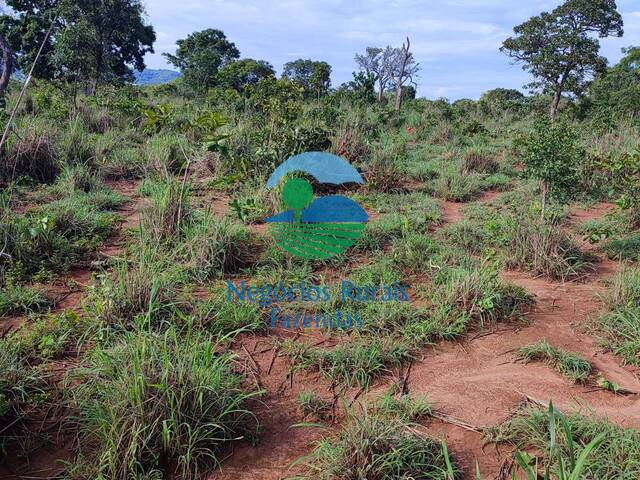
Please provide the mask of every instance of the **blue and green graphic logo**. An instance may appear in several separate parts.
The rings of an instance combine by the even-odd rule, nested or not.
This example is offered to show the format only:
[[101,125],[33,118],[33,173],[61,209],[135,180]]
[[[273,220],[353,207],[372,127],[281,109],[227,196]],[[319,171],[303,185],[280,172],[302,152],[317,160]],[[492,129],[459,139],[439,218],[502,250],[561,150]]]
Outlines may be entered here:
[[[342,195],[331,195],[314,199],[313,187],[310,182],[302,178],[289,178],[282,188],[282,201],[288,210],[266,219],[276,243],[291,254],[306,259],[326,259],[344,252],[354,244],[362,236],[368,217],[364,209],[354,201]],[[272,174],[267,183],[268,188],[275,188],[283,177],[296,172],[306,173],[322,184],[342,185],[351,183],[364,184],[363,179],[357,170],[345,160],[338,156],[322,152],[307,152],[292,157],[279,166]]]

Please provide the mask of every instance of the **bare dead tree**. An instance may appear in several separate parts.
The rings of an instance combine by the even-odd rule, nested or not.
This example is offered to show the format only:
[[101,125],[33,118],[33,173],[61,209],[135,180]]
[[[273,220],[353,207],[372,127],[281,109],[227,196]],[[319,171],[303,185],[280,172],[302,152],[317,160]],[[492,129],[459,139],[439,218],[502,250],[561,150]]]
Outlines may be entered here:
[[2,34],[0,34],[0,109],[5,109],[5,94],[9,81],[10,77],[13,72],[14,66],[13,57],[13,53],[7,42]]
[[415,86],[414,78],[420,69],[419,65],[415,60],[410,50],[410,41],[408,37],[401,48],[395,48],[388,46],[383,54],[383,60],[388,77],[389,76],[390,82],[394,87],[396,92],[395,105],[395,111],[399,111],[401,106],[402,98],[402,87],[408,81]]

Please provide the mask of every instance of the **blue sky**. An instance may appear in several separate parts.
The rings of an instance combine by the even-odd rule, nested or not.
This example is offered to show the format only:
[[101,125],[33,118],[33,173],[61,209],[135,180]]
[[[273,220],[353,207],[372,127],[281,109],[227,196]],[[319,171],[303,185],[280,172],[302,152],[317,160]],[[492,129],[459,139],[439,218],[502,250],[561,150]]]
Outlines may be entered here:
[[[497,87],[520,88],[529,81],[520,66],[511,65],[508,58],[498,51],[502,41],[512,33],[513,26],[544,10],[554,9],[561,1],[505,0],[354,0],[350,1],[278,0],[146,0],[147,15],[157,31],[156,54],[146,56],[148,68],[169,68],[160,53],[175,51],[175,41],[194,31],[210,28],[219,28],[239,47],[242,57],[268,60],[280,74],[283,63],[300,58],[328,61],[333,67],[332,80],[334,87],[351,78],[351,72],[355,70],[354,54],[370,46],[400,45],[405,37],[409,35],[414,53],[422,68],[418,82],[418,95],[430,98],[446,97],[452,100],[465,97],[476,98],[485,90]],[[624,38],[601,40],[602,52],[612,62],[618,61],[621,47],[640,44],[640,0],[618,0],[617,4],[626,25]]]

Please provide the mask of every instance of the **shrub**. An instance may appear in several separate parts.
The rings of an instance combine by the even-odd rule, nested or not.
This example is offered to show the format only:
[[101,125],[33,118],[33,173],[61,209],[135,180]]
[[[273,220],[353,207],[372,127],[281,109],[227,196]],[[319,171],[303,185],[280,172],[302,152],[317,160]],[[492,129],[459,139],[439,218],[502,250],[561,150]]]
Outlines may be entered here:
[[180,335],[174,329],[170,329],[161,336],[143,332],[126,333],[120,342],[105,350],[98,347],[89,355],[84,364],[72,377],[80,383],[72,389],[73,400],[78,409],[79,445],[78,457],[70,472],[72,478],[96,478],[127,479],[166,476],[174,467],[181,478],[195,478],[220,464],[219,453],[222,445],[245,438],[253,439],[257,432],[257,419],[245,406],[253,393],[246,390],[241,377],[234,372],[232,353],[219,353],[214,338],[189,330]]

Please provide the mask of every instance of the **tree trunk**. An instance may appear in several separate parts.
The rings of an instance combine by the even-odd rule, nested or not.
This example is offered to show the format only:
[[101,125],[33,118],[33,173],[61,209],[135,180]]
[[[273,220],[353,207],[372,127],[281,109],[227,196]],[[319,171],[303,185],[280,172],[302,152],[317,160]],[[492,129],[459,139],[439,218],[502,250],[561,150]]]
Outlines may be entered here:
[[383,81],[379,79],[378,103],[382,103],[383,99],[384,87]]
[[550,116],[551,122],[555,122],[556,117],[559,104],[561,97],[561,91],[557,90],[554,94],[550,108]]
[[400,110],[402,99],[402,87],[403,86],[399,85],[396,88],[395,109],[396,113]]
[[0,67],[3,69],[0,73],[0,109],[4,109],[5,105],[5,94],[13,69],[13,53],[3,36],[0,33]]

